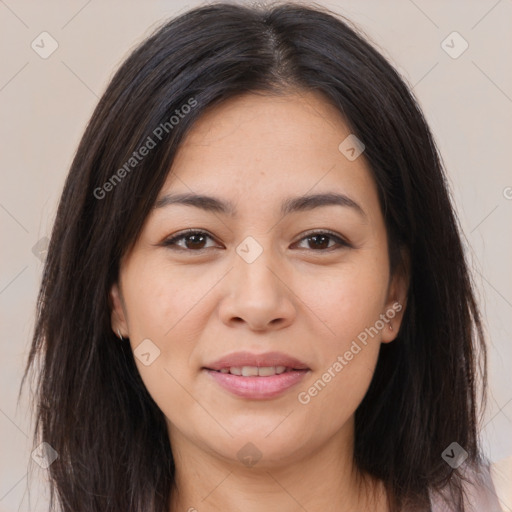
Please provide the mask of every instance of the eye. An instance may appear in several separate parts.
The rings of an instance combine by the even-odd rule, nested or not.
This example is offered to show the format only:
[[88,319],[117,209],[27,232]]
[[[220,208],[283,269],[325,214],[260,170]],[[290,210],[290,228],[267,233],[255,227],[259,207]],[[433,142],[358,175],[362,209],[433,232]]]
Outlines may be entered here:
[[[341,247],[351,247],[351,245],[339,236],[331,232],[327,231],[312,231],[308,233],[298,242],[306,241],[308,244],[310,249],[314,251],[320,252],[324,252],[338,249]],[[329,246],[329,241],[335,241],[334,246]]]
[[[190,229],[164,241],[163,240],[162,245],[173,249],[197,252],[201,252],[209,248],[206,244],[208,239],[213,240],[213,237],[206,232],[198,230]],[[328,231],[312,231],[306,234],[307,235],[298,241],[301,242],[306,241],[310,249],[317,252],[323,252],[335,250],[344,247],[352,247],[349,243],[340,237],[340,236]]]
[[[186,250],[191,250],[195,252],[201,252],[209,247],[205,247],[205,240],[208,238],[213,239],[207,232],[190,229],[169,239],[164,240],[162,244],[167,247],[176,248]],[[184,244],[178,244],[178,242],[182,242],[183,240]]]

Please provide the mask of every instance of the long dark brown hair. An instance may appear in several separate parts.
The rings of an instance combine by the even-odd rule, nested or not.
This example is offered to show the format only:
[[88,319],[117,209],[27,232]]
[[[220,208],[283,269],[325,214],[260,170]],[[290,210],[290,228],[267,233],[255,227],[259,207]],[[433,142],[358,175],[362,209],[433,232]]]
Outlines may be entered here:
[[[337,108],[351,130],[365,145],[365,156],[377,185],[389,242],[392,271],[401,264],[399,247],[406,249],[410,278],[406,310],[396,342],[382,345],[373,381],[355,416],[355,462],[360,470],[384,481],[393,510],[428,507],[428,491],[448,486],[454,510],[462,510],[462,475],[440,456],[454,440],[469,454],[465,464],[481,464],[484,460],[478,445],[478,406],[486,388],[486,354],[481,322],[441,159],[420,107],[405,82],[363,33],[343,17],[315,4],[278,3],[268,6],[215,3],[195,8],[165,23],[129,55],[112,79],[90,119],[67,176],[51,238],[38,300],[36,325],[22,386],[32,369],[37,381],[32,395],[36,418],[34,443],[47,442],[59,455],[49,468],[52,511],[57,502],[64,512],[168,512],[175,471],[164,415],[148,393],[137,370],[129,343],[120,343],[111,329],[109,291],[117,279],[121,256],[132,247],[170,169],[181,140],[207,108],[244,93],[286,94],[292,91],[316,91]],[[143,158],[135,158],[150,137],[155,144]]]

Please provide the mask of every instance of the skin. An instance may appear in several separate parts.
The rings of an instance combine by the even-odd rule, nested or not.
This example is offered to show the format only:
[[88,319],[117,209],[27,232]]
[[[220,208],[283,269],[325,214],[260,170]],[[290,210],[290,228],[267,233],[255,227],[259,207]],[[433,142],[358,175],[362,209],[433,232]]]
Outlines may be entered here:
[[[386,231],[375,184],[363,154],[351,162],[337,148],[350,132],[337,110],[316,93],[293,92],[281,97],[249,94],[228,101],[208,111],[196,123],[181,146],[159,197],[172,193],[201,193],[232,201],[238,210],[236,217],[176,204],[152,210],[134,247],[122,258],[118,282],[111,289],[113,331],[128,337],[134,350],[146,338],[156,345],[161,353],[148,367],[135,357],[139,372],[149,392],[166,417],[176,468],[176,485],[172,495],[172,511],[232,511],[388,511],[382,484],[360,473],[353,463],[354,413],[366,393],[375,369],[380,344],[393,342],[402,320],[408,282],[401,273],[390,277]],[[239,349],[257,353],[278,350],[305,362],[311,370],[300,383],[275,399],[251,400],[237,397],[221,388],[201,367]],[[379,331],[307,405],[299,402],[298,393],[309,389],[365,329],[370,327],[398,301],[403,309]],[[279,210],[284,198],[323,192],[343,193],[360,205],[366,216],[347,206],[332,205],[282,216]],[[248,235],[256,239],[263,252],[250,264],[235,251]],[[190,227],[207,233],[199,243],[186,238],[167,248],[161,242]],[[353,246],[340,246],[335,239],[308,241],[305,231],[331,230]],[[242,463],[237,454],[251,442],[262,456],[252,467]]]

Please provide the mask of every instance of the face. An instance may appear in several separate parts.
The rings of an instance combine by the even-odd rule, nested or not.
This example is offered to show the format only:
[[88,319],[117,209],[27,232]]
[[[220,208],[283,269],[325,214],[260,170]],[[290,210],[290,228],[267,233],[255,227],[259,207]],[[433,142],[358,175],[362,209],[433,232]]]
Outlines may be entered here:
[[[406,283],[400,276],[390,277],[386,231],[375,184],[363,154],[354,159],[340,144],[351,134],[337,111],[315,92],[276,97],[249,94],[229,101],[205,113],[182,144],[165,183],[133,249],[122,259],[118,283],[112,287],[112,327],[130,340],[138,370],[151,396],[166,416],[173,453],[189,446],[225,461],[244,462],[247,455],[260,458],[259,466],[281,462],[291,463],[313,452],[332,439],[350,443],[354,413],[365,395],[373,375],[381,343],[391,342],[397,334],[405,305]],[[233,376],[242,365],[246,374],[254,374],[254,367],[288,367],[283,375]],[[188,205],[170,198],[182,194],[209,196],[217,199]],[[225,361],[228,356],[241,351],[251,354],[253,359]],[[267,360],[255,357],[277,351],[281,355]],[[232,370],[214,371],[214,362],[225,359],[218,365]],[[316,199],[293,201],[299,197],[319,195]],[[273,373],[282,368],[255,371]]]

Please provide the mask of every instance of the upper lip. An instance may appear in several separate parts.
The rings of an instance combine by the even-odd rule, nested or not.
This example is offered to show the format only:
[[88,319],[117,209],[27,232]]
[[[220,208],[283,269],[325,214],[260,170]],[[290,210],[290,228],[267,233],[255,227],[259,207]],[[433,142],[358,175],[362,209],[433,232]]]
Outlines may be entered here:
[[260,354],[256,354],[248,352],[235,352],[225,356],[212,363],[205,365],[204,368],[215,370],[220,370],[224,368],[249,366],[258,367],[268,367],[283,366],[294,369],[310,369],[307,365],[301,361],[284,353],[276,352],[268,352]]

